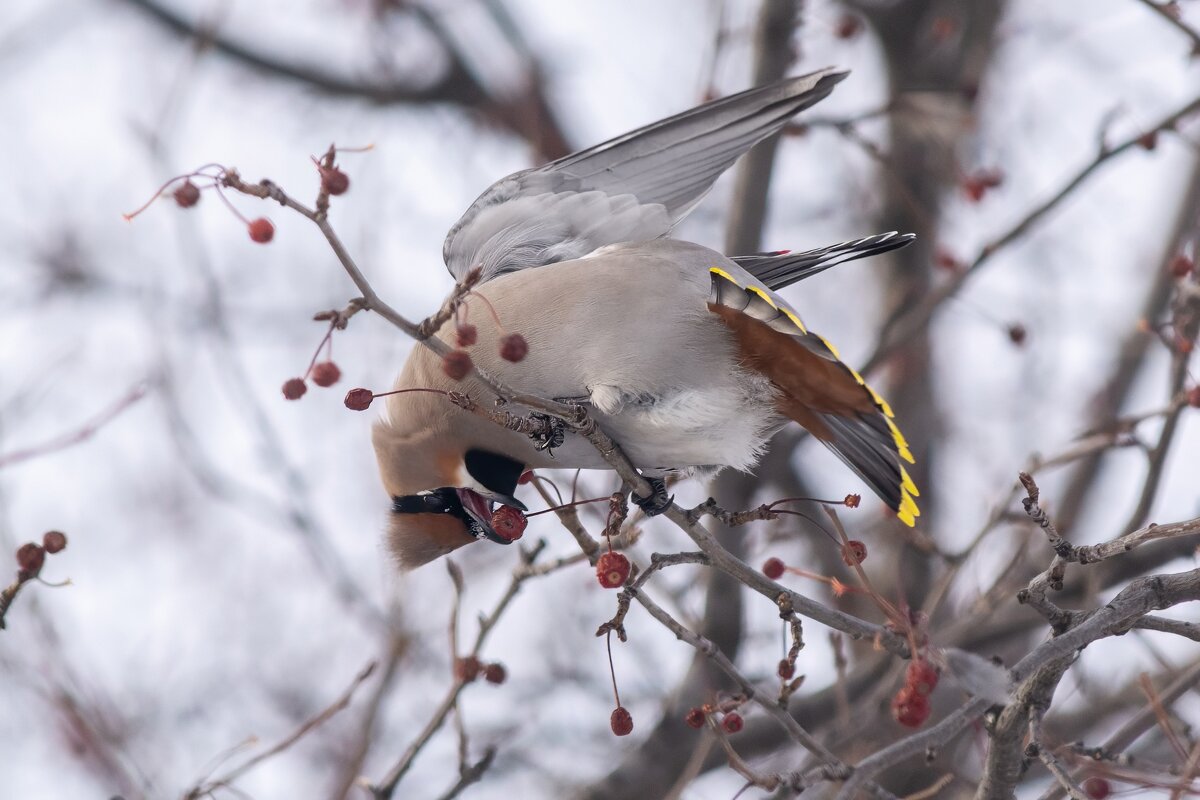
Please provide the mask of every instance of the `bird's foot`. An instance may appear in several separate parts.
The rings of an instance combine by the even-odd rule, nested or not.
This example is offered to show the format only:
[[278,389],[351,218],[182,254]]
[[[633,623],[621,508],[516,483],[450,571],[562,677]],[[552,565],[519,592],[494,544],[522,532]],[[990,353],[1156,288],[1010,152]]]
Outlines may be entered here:
[[673,495],[668,495],[664,481],[658,478],[643,476],[650,485],[652,490],[650,497],[643,497],[631,491],[630,498],[648,517],[659,515],[668,509],[672,504],[674,499]]
[[565,440],[566,426],[564,422],[548,415],[534,412],[529,417],[539,423],[539,428],[528,435],[534,443],[536,451],[546,451],[553,458],[555,449],[562,446]]

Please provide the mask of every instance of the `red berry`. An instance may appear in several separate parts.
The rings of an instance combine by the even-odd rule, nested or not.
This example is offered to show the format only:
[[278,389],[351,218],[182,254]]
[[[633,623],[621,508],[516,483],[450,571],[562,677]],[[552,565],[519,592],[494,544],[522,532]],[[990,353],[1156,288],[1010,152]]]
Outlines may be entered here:
[[518,485],[525,485],[533,481],[535,475],[532,470],[527,470],[521,474],[518,480]]
[[915,691],[906,685],[893,697],[891,708],[894,719],[903,726],[913,728],[920,727],[930,717],[931,709],[928,696]]
[[458,326],[456,330],[456,340],[459,348],[463,348],[471,346],[476,343],[478,335],[476,325],[465,323]]
[[633,722],[632,717],[629,711],[623,707],[618,706],[612,713],[610,719],[610,725],[614,734],[618,736],[624,736],[630,734],[633,729]]
[[346,407],[352,410],[359,411],[365,410],[370,406],[374,396],[371,390],[363,388],[356,388],[349,391],[344,399],[344,403]]
[[867,558],[867,549],[864,542],[857,540],[849,540],[847,544],[842,547],[841,554],[842,560],[847,566],[851,567],[857,564],[861,564]]
[[197,204],[201,197],[199,188],[188,179],[173,192],[173,197],[178,206],[184,208],[189,208]]
[[1111,794],[1111,785],[1104,777],[1093,776],[1084,781],[1082,788],[1086,795],[1094,800],[1103,800]]
[[736,712],[730,712],[725,714],[721,722],[722,727],[725,732],[729,734],[734,734],[740,732],[744,726],[744,721],[740,714]]
[[909,662],[906,672],[906,678],[905,687],[921,695],[929,696],[937,686],[939,679],[939,672],[936,666],[926,659],[919,656]]
[[1012,343],[1017,346],[1023,345],[1027,336],[1027,332],[1025,327],[1017,322],[1008,326],[1007,331],[1009,337]]
[[961,187],[964,192],[972,203],[977,203],[982,199],[988,187],[977,177],[972,176],[963,179],[961,183]]
[[340,195],[347,191],[350,182],[348,176],[337,167],[327,168],[322,166],[318,168],[321,176],[321,189],[331,195]]
[[264,244],[269,242],[273,239],[274,233],[274,226],[267,218],[257,218],[249,223],[248,230],[250,238],[255,242]]
[[861,495],[852,493],[846,496],[843,501],[844,505],[849,508],[858,508],[861,502]]
[[36,577],[43,565],[46,552],[42,546],[31,542],[23,545],[17,550],[16,558],[20,575],[27,578]]
[[630,562],[623,554],[616,552],[605,552],[598,560],[596,566],[596,572],[598,580],[603,587],[609,589],[614,589],[622,587],[629,576],[631,569]]
[[789,680],[795,675],[795,668],[791,661],[787,659],[780,659],[777,669],[777,673],[780,678],[784,680]]
[[518,333],[512,333],[502,337],[501,342],[500,355],[506,360],[512,362],[519,362],[525,358],[528,352],[529,347],[526,341],[522,335]]
[[484,677],[487,682],[498,685],[502,684],[506,681],[507,675],[505,667],[499,663],[489,663],[484,668]]
[[771,557],[766,560],[762,567],[762,571],[765,576],[772,580],[777,580],[784,574],[785,568],[784,562],[780,559],[775,557]]
[[477,657],[471,655],[457,658],[454,663],[454,675],[455,679],[463,683],[468,683],[473,682],[484,668],[482,664]]
[[313,367],[311,374],[312,379],[315,384],[321,387],[327,387],[331,386],[339,380],[341,376],[340,370],[334,362],[330,361],[325,361],[317,364]]
[[282,388],[282,392],[285,398],[289,400],[296,400],[303,396],[307,390],[306,382],[300,378],[292,378],[285,381]]
[[43,546],[46,552],[53,554],[62,551],[67,545],[67,538],[65,534],[56,530],[52,530],[45,533],[43,537]]
[[701,729],[705,724],[706,720],[706,716],[702,708],[694,707],[686,714],[684,720],[687,725],[695,729]]
[[497,534],[510,541],[520,539],[527,525],[527,520],[524,514],[518,509],[507,505],[503,505],[496,509],[492,515],[490,522],[493,529]]
[[1188,276],[1194,270],[1194,262],[1184,254],[1178,254],[1172,258],[1169,268],[1171,273],[1174,277],[1182,279]]
[[862,20],[856,15],[845,12],[839,19],[835,27],[835,37],[845,40],[853,38],[862,30],[863,25]]
[[443,357],[442,369],[445,374],[456,381],[460,381],[468,375],[473,365],[470,355],[465,350],[454,350]]
[[1190,389],[1187,394],[1187,401],[1190,406],[1200,408],[1200,384]]

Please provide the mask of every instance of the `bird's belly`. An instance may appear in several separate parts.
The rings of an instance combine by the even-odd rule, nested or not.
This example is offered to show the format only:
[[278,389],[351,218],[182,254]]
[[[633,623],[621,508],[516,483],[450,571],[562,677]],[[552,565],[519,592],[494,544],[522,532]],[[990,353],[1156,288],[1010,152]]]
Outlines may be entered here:
[[[661,398],[643,398],[638,402],[627,402],[618,412],[610,413],[589,409],[600,426],[623,450],[636,467],[647,470],[676,469],[704,466],[728,466],[746,470],[757,461],[767,440],[785,421],[774,409],[770,387],[757,386],[758,381],[751,380],[739,385],[730,384],[684,390]],[[582,436],[569,434],[564,444],[544,466],[568,468],[609,468],[601,454]]]

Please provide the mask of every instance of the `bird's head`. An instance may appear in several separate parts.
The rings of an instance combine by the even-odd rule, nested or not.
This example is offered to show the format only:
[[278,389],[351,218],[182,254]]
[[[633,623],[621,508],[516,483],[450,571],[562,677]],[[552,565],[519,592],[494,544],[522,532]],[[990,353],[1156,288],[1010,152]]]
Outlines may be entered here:
[[499,504],[525,510],[524,504],[512,496],[525,465],[508,457],[464,444],[450,430],[430,428],[407,433],[385,420],[375,424],[373,441],[384,485],[392,500],[387,536],[388,544],[403,570],[415,568],[476,540],[485,539],[502,544],[510,544],[512,540],[497,532],[492,521],[494,506]]

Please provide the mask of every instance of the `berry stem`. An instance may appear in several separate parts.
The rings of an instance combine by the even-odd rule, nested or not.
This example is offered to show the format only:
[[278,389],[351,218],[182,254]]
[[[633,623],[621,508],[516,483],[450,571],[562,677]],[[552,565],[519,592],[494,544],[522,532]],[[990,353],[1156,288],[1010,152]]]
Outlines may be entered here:
[[476,290],[472,290],[469,295],[480,299],[487,307],[489,312],[496,324],[498,330],[502,335],[508,332],[501,323],[498,314],[490,301],[483,295]]
[[308,367],[304,374],[303,378],[307,380],[311,373],[320,355],[323,348],[327,345],[329,346],[329,360],[331,360],[332,353],[331,348],[332,334],[336,326],[337,319],[330,323],[330,327],[316,349]]
[[621,706],[617,684],[615,677],[615,671],[612,654],[611,641],[611,629],[606,635],[606,644],[608,659],[610,670],[610,675],[614,692],[615,703],[618,708]]
[[581,505],[608,501],[611,499],[609,495],[604,497],[574,501],[556,506],[552,506],[546,509],[525,514],[527,518],[535,516]]

